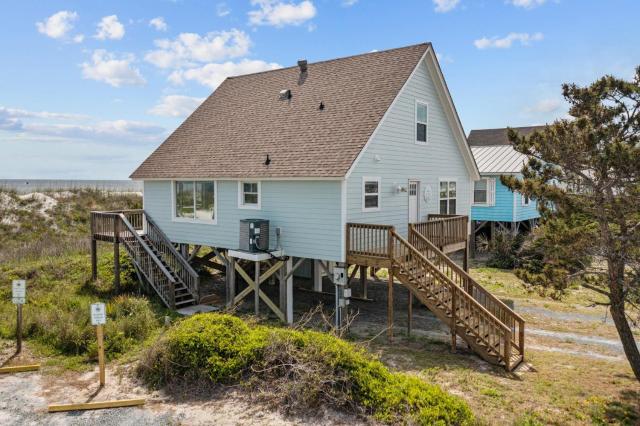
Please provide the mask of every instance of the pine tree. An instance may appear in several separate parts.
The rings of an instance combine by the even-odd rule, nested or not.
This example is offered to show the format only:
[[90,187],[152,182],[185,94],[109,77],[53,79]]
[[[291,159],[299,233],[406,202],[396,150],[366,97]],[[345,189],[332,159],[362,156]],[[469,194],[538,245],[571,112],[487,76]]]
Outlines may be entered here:
[[[586,254],[591,262],[575,261],[579,266],[572,277],[580,280],[582,285],[607,297],[611,314],[628,360],[636,377],[640,381],[640,353],[632,332],[632,325],[638,325],[631,312],[637,313],[640,300],[640,66],[632,79],[628,81],[606,75],[585,88],[570,83],[562,86],[564,96],[570,106],[569,114],[572,118],[560,119],[525,138],[510,128],[509,138],[516,150],[529,156],[530,160],[524,167],[522,179],[504,176],[502,180],[505,185],[538,200],[542,214],[571,224],[578,216],[582,225],[592,230],[587,238],[557,238],[570,246],[564,252],[571,253],[572,244],[581,245],[574,250],[584,259]],[[571,232],[570,228],[558,226],[555,232]],[[549,280],[541,280],[549,286]]]

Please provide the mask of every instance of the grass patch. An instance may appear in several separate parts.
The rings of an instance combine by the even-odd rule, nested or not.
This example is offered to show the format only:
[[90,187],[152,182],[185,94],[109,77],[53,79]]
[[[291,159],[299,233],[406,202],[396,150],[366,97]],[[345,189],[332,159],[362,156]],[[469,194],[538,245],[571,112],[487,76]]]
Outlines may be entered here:
[[181,322],[171,329],[148,350],[138,367],[138,373],[146,382],[158,387],[205,380],[211,384],[230,384],[241,383],[263,397],[270,399],[289,410],[305,410],[326,406],[372,416],[380,421],[388,423],[447,424],[470,424],[474,421],[471,412],[463,401],[412,375],[391,372],[380,362],[363,349],[329,334],[312,331],[304,331],[249,324],[238,318],[228,315],[212,313],[196,315]]
[[0,338],[15,339],[15,307],[11,302],[11,280],[21,278],[27,279],[27,302],[23,311],[23,336],[35,343],[34,348],[42,354],[49,356],[69,356],[68,360],[58,359],[61,365],[69,364],[74,370],[78,363],[95,360],[97,356],[95,329],[90,323],[90,304],[100,301],[107,303],[107,322],[105,326],[105,348],[108,359],[116,358],[138,346],[161,326],[160,318],[165,312],[164,308],[134,294],[137,286],[128,257],[122,255],[122,285],[119,294],[112,286],[113,274],[112,269],[113,253],[102,253],[99,259],[99,273],[102,278],[94,283],[90,279],[90,263],[88,255],[70,255],[24,262],[12,262],[0,265],[0,282],[4,283],[0,289]]

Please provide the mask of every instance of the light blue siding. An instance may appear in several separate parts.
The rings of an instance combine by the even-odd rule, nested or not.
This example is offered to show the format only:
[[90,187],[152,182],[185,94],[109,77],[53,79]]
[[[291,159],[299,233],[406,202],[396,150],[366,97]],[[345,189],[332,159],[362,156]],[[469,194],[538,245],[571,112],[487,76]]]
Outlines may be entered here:
[[515,220],[516,221],[522,221],[541,217],[537,209],[537,204],[535,200],[530,200],[529,206],[522,206],[522,197],[520,194],[516,194]]
[[275,227],[282,227],[281,243],[287,255],[299,257],[339,261],[341,256],[342,238],[341,215],[341,181],[261,181],[261,210],[238,209],[238,181],[217,181],[217,224],[205,224],[178,222],[173,220],[171,181],[144,181],[144,208],[159,225],[172,241],[179,243],[187,243],[235,249],[239,244],[239,220],[247,218],[260,218],[270,220],[270,247],[275,247]]
[[471,212],[471,219],[478,221],[495,221],[508,222],[521,221],[539,217],[535,200],[531,201],[529,206],[522,206],[521,195],[517,193],[515,194],[508,188],[502,184],[498,175],[482,175],[482,177],[489,177],[495,179],[495,204],[492,206],[484,206],[472,205]]
[[[408,193],[395,190],[400,185],[407,187],[410,179],[420,180],[420,192],[418,196],[420,208],[419,220],[423,220],[427,213],[439,213],[439,178],[451,178],[457,181],[457,213],[468,215],[470,210],[471,178],[446,116],[434,83],[424,60],[405,87],[383,121],[347,180],[347,221],[363,223],[392,224],[402,234],[406,234],[408,219]],[[363,177],[381,177],[381,210],[376,212],[362,212],[362,187]],[[428,103],[428,145],[415,144],[415,106],[416,100]],[[428,187],[430,194],[427,201],[424,194]]]

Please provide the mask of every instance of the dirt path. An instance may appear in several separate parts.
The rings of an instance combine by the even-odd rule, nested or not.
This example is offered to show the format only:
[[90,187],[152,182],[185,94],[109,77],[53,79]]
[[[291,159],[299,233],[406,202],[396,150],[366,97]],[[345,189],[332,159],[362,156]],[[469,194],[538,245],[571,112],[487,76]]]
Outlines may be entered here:
[[[256,425],[260,426],[275,425],[316,425],[319,421],[327,425],[350,424],[364,424],[361,419],[333,412],[312,413],[307,417],[293,417],[282,414],[274,407],[250,399],[242,393],[230,388],[196,398],[191,394],[179,396],[149,390],[131,377],[130,366],[108,366],[105,388],[99,389],[97,369],[83,373],[69,372],[59,373],[45,367],[44,371],[0,375],[0,426],[39,425],[108,425],[155,426],[184,424],[189,425]],[[133,398],[145,398],[146,404],[142,407],[56,413],[47,413],[48,404],[59,404],[103,401]],[[9,363],[15,365],[22,362],[13,360]]]

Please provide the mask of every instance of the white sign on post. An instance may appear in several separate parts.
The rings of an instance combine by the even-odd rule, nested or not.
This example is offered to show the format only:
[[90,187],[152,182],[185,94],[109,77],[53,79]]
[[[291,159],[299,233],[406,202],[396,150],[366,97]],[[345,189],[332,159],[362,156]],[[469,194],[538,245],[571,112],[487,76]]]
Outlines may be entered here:
[[106,323],[106,308],[104,303],[95,303],[91,305],[91,321],[92,325],[102,325]]
[[26,303],[26,280],[13,280],[12,285],[12,300],[14,304],[19,304],[21,305]]

